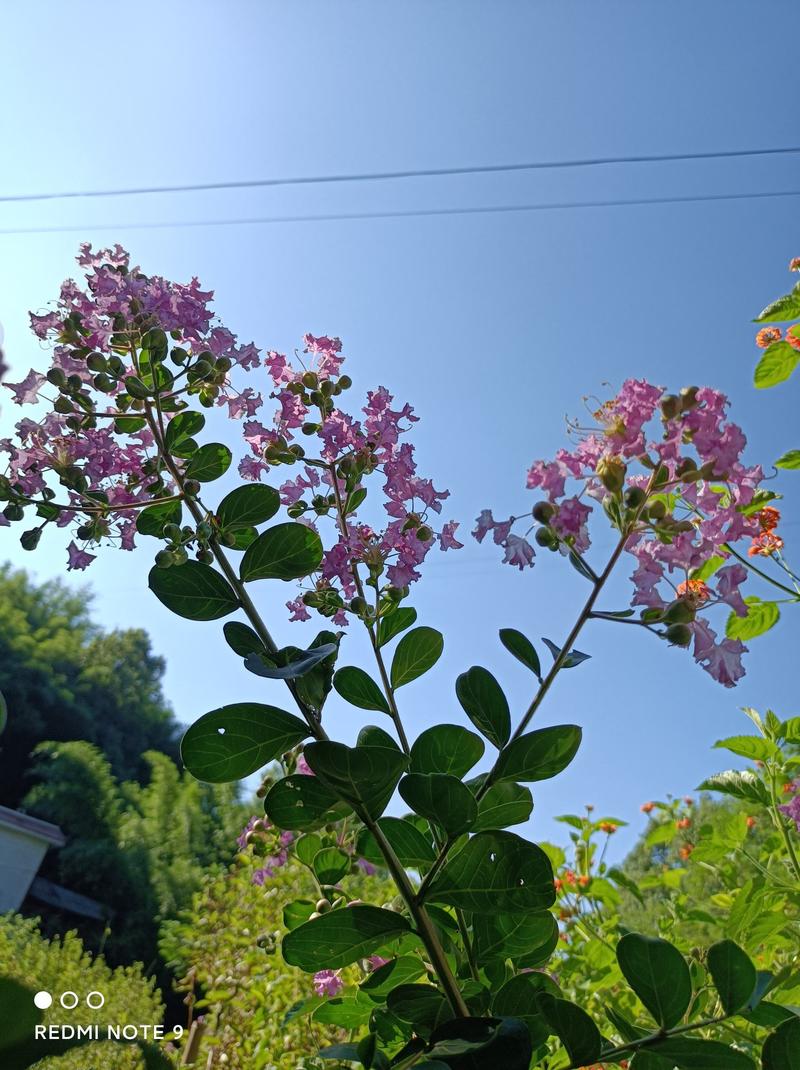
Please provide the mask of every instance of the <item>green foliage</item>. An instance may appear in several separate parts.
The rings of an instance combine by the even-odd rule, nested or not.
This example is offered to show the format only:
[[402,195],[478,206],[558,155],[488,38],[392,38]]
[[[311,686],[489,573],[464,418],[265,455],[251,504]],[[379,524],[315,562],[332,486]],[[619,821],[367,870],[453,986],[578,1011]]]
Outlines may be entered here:
[[[87,1007],[83,999],[69,1015],[70,1025],[104,1024],[109,1021],[124,1025],[161,1024],[164,1012],[155,983],[144,976],[140,966],[109,968],[102,957],[89,955],[75,932],[68,932],[62,937],[46,940],[37,927],[37,920],[8,915],[0,917],[0,962],[3,974],[33,992],[42,990],[54,993],[73,991],[82,995],[91,991],[101,991],[107,1001],[103,1010],[93,1010]],[[30,1014],[35,1009],[28,994],[12,1012],[9,1002],[10,992],[5,991],[0,997],[2,1012],[2,1034],[0,1064],[11,1067],[12,1056],[7,1050],[13,1042],[31,1035],[34,1022]],[[110,1043],[92,1045],[91,1064],[93,1070],[150,1070],[137,1050]],[[79,1050],[35,1064],[37,1070],[86,1070],[87,1051]],[[64,1013],[56,1001],[41,1017],[45,1025],[64,1022]],[[19,1028],[12,1032],[15,1022]]]
[[162,693],[163,660],[153,654],[148,637],[141,629],[104,633],[91,621],[88,597],[54,581],[36,586],[24,573],[0,567],[0,685],[8,710],[8,724],[0,742],[0,804],[15,808],[30,784],[32,750],[43,740],[86,740],[103,751],[117,779],[145,781],[150,773],[143,755],[154,749],[178,758],[178,725]]

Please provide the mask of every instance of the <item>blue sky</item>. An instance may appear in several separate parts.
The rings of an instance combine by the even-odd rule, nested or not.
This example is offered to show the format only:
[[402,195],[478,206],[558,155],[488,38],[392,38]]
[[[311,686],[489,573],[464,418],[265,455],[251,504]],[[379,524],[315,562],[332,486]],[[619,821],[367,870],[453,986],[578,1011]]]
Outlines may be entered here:
[[[0,228],[75,227],[70,233],[0,235],[0,314],[14,381],[45,359],[27,328],[27,309],[39,309],[56,294],[80,240],[124,243],[145,270],[183,279],[195,274],[216,292],[217,312],[243,340],[290,351],[306,331],[341,335],[357,389],[385,385],[422,417],[414,433],[421,470],[452,491],[447,512],[468,529],[481,507],[520,512],[532,503],[523,483],[527,464],[564,443],[564,416],[581,411],[581,397],[635,375],[671,386],[705,382],[727,391],[749,438],[749,459],[766,462],[796,445],[796,387],[755,392],[752,314],[791,284],[785,264],[800,251],[796,198],[402,219],[152,228],[151,224],[275,216],[800,189],[798,156],[267,189],[0,205]],[[1,71],[2,194],[627,155],[791,146],[799,140],[790,89],[800,11],[790,2],[633,3],[408,2],[402,3],[138,3],[134,19],[129,8],[77,2],[67,6],[32,1],[3,11],[7,51]],[[574,721],[584,726],[584,746],[565,775],[536,787],[532,833],[540,838],[564,838],[552,816],[589,803],[633,822],[615,843],[618,854],[643,824],[637,808],[645,799],[685,793],[727,761],[709,750],[717,738],[743,730],[741,704],[797,714],[787,663],[797,647],[797,619],[789,606],[777,631],[752,643],[747,675],[736,690],[721,689],[685,655],[633,630],[597,623],[579,644],[594,660],[563,676],[539,716],[541,724]],[[412,731],[461,716],[453,691],[454,676],[473,663],[486,664],[499,676],[518,710],[529,699],[530,679],[497,642],[498,627],[515,626],[532,636],[564,637],[583,597],[582,582],[563,561],[548,555],[523,576],[499,564],[494,548],[468,540],[463,552],[434,556],[412,598],[422,621],[446,632],[446,653],[433,674],[401,691]],[[168,661],[166,691],[183,721],[229,701],[268,695],[219,641],[219,625],[194,625],[169,615],[145,589],[151,546],[130,556],[108,550],[86,574],[104,626],[145,626]],[[33,556],[0,531],[0,555],[45,577],[62,575],[65,553],[57,533]],[[295,642],[314,633],[283,622],[284,592],[265,586],[260,596],[279,639]],[[785,473],[773,486],[787,492],[783,529],[790,547],[798,532],[797,479]],[[352,739],[359,720],[335,699],[329,706],[330,730]],[[610,609],[627,605],[626,568],[605,600]],[[8,434],[20,411],[2,400],[0,434]],[[351,639],[344,662],[366,656],[361,639]],[[611,535],[595,535],[596,561],[611,547]]]

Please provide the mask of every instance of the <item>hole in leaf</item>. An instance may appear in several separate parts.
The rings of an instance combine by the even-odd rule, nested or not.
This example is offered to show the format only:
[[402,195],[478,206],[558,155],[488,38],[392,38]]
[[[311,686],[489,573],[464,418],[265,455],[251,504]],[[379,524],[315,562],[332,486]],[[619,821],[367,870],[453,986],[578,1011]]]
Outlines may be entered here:
[[493,863],[497,860],[497,857],[495,852],[491,852],[489,856],[489,860]]
[[219,727],[217,730],[218,734],[223,735],[224,735],[226,731],[224,727]]

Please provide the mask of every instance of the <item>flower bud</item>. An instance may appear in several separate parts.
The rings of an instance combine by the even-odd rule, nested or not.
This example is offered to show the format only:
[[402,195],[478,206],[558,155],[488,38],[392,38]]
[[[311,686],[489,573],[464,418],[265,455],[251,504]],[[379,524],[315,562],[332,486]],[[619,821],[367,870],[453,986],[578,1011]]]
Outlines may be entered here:
[[316,434],[320,427],[320,424],[311,422],[306,422],[308,423],[303,424],[301,430],[304,435],[310,436]]
[[180,541],[182,533],[179,525],[172,523],[167,523],[163,529],[163,536],[170,541],[175,542]]
[[53,406],[55,411],[63,415],[74,413],[74,407],[71,401],[65,396],[59,396],[55,401]]
[[316,911],[321,914],[330,911],[331,907],[331,903],[329,899],[323,897],[317,902],[315,907]]
[[604,456],[598,462],[596,471],[604,487],[612,493],[619,493],[623,488],[627,467],[618,457]]
[[666,638],[671,645],[686,647],[690,644],[692,637],[692,633],[687,624],[681,623],[677,623],[670,625],[666,632]]
[[155,563],[159,568],[170,568],[173,564],[173,556],[171,552],[167,550],[161,550],[156,554]]
[[683,411],[687,411],[695,407],[698,403],[697,398],[699,388],[695,386],[681,388],[680,395]]
[[365,613],[368,608],[368,605],[366,601],[363,597],[357,596],[352,599],[349,604],[349,609],[358,615]]
[[549,527],[537,527],[534,537],[538,545],[547,548],[555,548],[558,544],[558,538],[554,531]]
[[232,532],[226,531],[221,533],[220,537],[220,541],[226,548],[232,548],[236,546],[236,535]]
[[646,493],[643,488],[634,486],[629,488],[625,491],[624,500],[627,507],[635,509],[640,507],[646,499]]
[[184,490],[187,495],[194,496],[200,492],[201,486],[197,480],[189,479],[184,482]]
[[179,547],[172,552],[172,561],[173,565],[178,566],[184,564],[188,559],[188,553],[184,547]]
[[663,419],[668,420],[674,419],[681,411],[681,400],[677,395],[671,394],[667,394],[662,398],[660,406]]
[[40,540],[42,532],[42,528],[35,528],[25,531],[20,538],[20,542],[23,548],[28,551],[35,550]]
[[431,528],[425,525],[421,525],[416,531],[416,535],[419,540],[423,542],[429,542],[433,537],[433,532]]
[[318,382],[318,378],[317,374],[311,371],[306,371],[301,378],[301,382],[303,386],[310,390],[316,388]]
[[664,612],[661,608],[655,607],[649,607],[641,611],[640,618],[646,623],[660,622],[663,618]]
[[60,388],[66,385],[67,379],[66,375],[61,368],[53,367],[47,372],[46,377],[51,384]]
[[125,372],[125,363],[118,355],[114,354],[108,359],[108,368],[112,373],[118,377],[121,377]]
[[217,373],[226,373],[232,366],[232,361],[227,357],[223,356],[218,358],[215,364],[215,369]]
[[105,373],[99,373],[93,377],[93,384],[97,390],[106,393],[112,392],[115,388],[116,384],[114,379]]
[[24,512],[23,507],[15,503],[9,503],[3,511],[3,514],[8,521],[12,522],[22,520],[24,517]]
[[91,352],[87,358],[87,368],[91,371],[98,373],[107,371],[108,364],[104,356],[100,353],[96,352]]
[[548,525],[556,512],[556,507],[549,501],[544,500],[538,502],[533,506],[532,513],[533,519],[541,524]]
[[214,554],[208,549],[200,548],[196,554],[196,559],[203,564],[213,564],[214,558]]
[[340,375],[338,385],[344,390],[349,390],[353,384],[353,380],[351,379],[349,375]]
[[655,500],[648,506],[647,513],[649,519],[657,521],[662,519],[666,516],[667,510],[666,504],[661,500]]
[[690,606],[686,600],[679,598],[671,603],[664,612],[663,617],[664,621],[670,624],[685,624],[689,623],[695,619],[695,610]]

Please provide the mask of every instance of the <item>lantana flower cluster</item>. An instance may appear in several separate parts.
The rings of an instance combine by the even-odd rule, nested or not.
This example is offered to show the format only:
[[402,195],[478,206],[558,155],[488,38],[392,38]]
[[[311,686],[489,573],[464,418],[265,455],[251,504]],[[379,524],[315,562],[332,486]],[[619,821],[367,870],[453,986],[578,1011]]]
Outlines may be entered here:
[[525,516],[496,521],[490,509],[480,513],[473,535],[480,542],[488,535],[504,550],[504,561],[523,569],[534,564],[535,548],[528,535],[538,521],[534,542],[582,561],[591,544],[589,521],[599,506],[619,531],[629,533],[623,549],[635,559],[632,606],[642,608],[643,624],[666,624],[666,638],[679,645],[692,646],[694,657],[717,681],[730,688],[744,673],[741,659],[747,648],[739,639],[719,638],[706,617],[708,609],[723,604],[741,617],[748,611],[740,590],[749,572],[732,554],[733,545],[749,539],[751,553],[770,553],[779,512],[765,503],[775,496],[762,488],[763,468],[741,461],[747,439],[739,426],[727,419],[727,397],[711,388],[689,387],[674,395],[644,380],[629,379],[614,398],[594,408],[591,425],[571,424],[575,447],[558,451],[552,460],[536,460],[528,470],[527,487],[545,496]]

